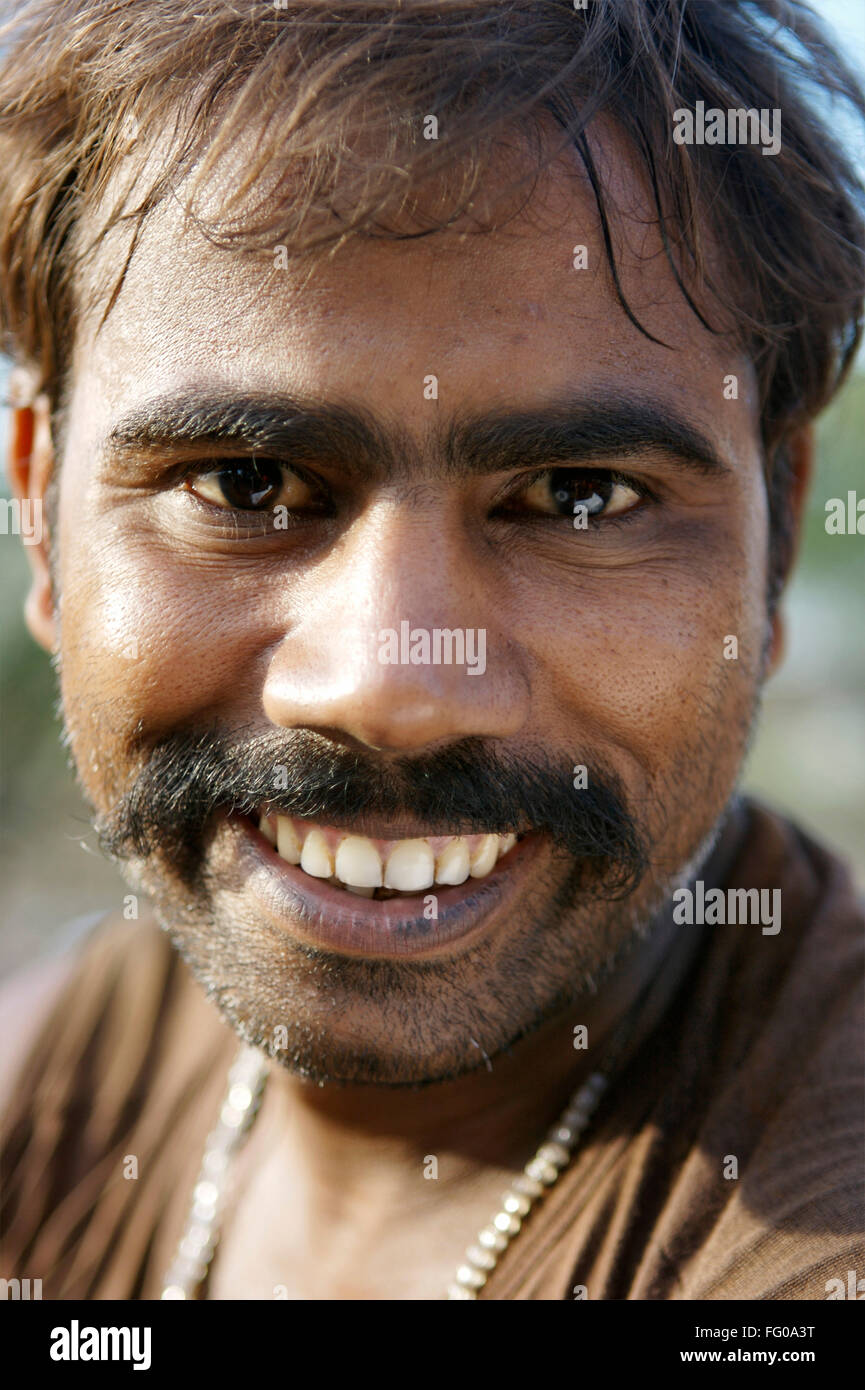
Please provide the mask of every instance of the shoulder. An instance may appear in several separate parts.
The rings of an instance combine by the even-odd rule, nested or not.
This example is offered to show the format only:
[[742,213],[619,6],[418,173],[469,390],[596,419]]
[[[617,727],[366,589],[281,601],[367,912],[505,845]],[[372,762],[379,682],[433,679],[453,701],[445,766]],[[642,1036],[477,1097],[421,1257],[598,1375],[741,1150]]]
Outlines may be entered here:
[[0,981],[0,1016],[3,1022],[4,1045],[0,1052],[0,1113],[6,1112],[28,1062],[40,1040],[50,1032],[57,1038],[87,1012],[93,1017],[118,988],[124,975],[146,977],[148,966],[162,976],[173,951],[152,919],[137,924],[121,920],[115,912],[78,919],[62,930],[47,954]]
[[3,1021],[4,1045],[0,1052],[0,1111],[4,1110],[21,1068],[51,1009],[74,972],[76,960],[68,951],[59,951],[20,970],[0,982],[0,1017]]
[[[72,949],[8,980],[4,989],[15,1017],[15,1054],[7,1062],[0,1162],[4,1173],[0,1198],[0,1262],[17,1277],[27,1277],[32,1267],[44,1271],[46,1298],[138,1297],[145,1280],[150,1289],[172,1252],[162,1247],[182,1227],[183,1211],[163,1219],[168,1206],[186,1201],[207,1131],[218,1106],[237,1041],[152,915],[135,922],[107,916],[73,944]],[[122,1165],[130,1155],[140,1163],[140,1181],[128,1183]]]
[[724,1060],[713,1076],[716,1098],[700,1140],[704,1158],[711,1152],[714,1186],[727,1192],[717,1205],[708,1241],[690,1265],[687,1298],[824,1299],[832,1281],[862,1260],[862,1214],[865,1209],[865,1133],[863,1111],[865,923],[861,901],[846,865],[793,824],[758,809],[756,853],[739,873],[738,882],[776,887],[783,900],[780,931],[776,936],[756,934],[737,953],[736,968],[723,978],[727,1018],[717,1034],[718,1053]]

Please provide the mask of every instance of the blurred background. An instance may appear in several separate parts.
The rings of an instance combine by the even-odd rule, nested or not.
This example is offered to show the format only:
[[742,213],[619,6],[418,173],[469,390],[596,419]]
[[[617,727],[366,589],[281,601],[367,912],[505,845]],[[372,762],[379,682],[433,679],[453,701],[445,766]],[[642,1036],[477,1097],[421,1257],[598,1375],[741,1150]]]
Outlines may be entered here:
[[[796,576],[783,602],[788,624],[788,650],[782,669],[767,686],[760,725],[744,779],[744,787],[790,815],[806,830],[839,850],[851,864],[861,887],[865,882],[865,536],[826,534],[826,501],[854,491],[865,498],[865,352],[852,377],[818,424],[818,464]],[[3,885],[0,927],[0,976],[38,956],[73,919],[121,906],[126,890],[117,870],[100,856],[60,740],[54,677],[48,657],[29,637],[21,613],[27,584],[27,560],[19,537],[0,534],[0,881]],[[847,57],[865,71],[865,0],[817,0],[813,7],[836,29]],[[5,454],[8,414],[0,407],[0,446]],[[7,363],[0,357],[0,398],[4,398]],[[865,170],[865,149],[853,151]]]

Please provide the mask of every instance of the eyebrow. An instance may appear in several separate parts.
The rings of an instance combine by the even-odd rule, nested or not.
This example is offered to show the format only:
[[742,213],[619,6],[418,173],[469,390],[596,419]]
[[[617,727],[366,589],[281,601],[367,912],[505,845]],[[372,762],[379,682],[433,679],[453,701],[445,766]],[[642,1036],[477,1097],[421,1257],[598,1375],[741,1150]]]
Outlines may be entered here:
[[571,463],[600,462],[659,454],[678,467],[703,476],[724,476],[732,471],[708,436],[671,404],[618,391],[560,397],[535,409],[502,409],[481,413],[461,413],[419,442],[397,423],[379,418],[359,403],[313,400],[285,394],[245,394],[191,390],[146,401],[114,424],[99,452],[112,464],[193,450],[198,456],[213,448],[215,457],[230,457],[229,448],[311,465],[329,462],[348,475],[370,481],[417,480],[418,472],[457,478],[515,470],[530,471]]

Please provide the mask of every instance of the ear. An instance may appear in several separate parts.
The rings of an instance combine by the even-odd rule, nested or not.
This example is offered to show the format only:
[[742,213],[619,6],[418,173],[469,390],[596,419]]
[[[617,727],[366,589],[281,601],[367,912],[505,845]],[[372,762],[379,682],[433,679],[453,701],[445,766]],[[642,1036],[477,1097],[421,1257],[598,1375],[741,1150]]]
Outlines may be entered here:
[[12,377],[10,397],[11,407],[7,468],[10,487],[19,507],[20,529],[33,580],[25,603],[25,615],[28,627],[35,640],[47,650],[54,651],[56,643],[55,605],[52,590],[45,498],[45,493],[53,473],[54,457],[50,426],[50,404],[46,395],[38,395],[27,405],[17,404],[27,389],[22,384],[23,374],[15,372]]
[[[785,558],[786,564],[784,579],[785,585],[794,567],[800,544],[806,503],[813,471],[815,450],[813,425],[809,424],[795,431],[788,439],[787,444],[790,468],[790,479],[787,505],[790,522],[790,539]],[[771,630],[766,672],[766,677],[771,676],[779,667],[785,654],[786,636],[786,623],[779,601],[776,605],[771,621]]]

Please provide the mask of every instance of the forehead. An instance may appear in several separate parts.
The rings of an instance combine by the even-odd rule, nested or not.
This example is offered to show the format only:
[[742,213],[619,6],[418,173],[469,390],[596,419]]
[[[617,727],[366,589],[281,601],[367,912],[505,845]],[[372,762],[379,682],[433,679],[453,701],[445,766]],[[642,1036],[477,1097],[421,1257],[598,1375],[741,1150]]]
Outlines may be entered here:
[[[276,238],[273,247],[250,254],[215,246],[183,213],[181,199],[167,198],[148,216],[127,267],[119,295],[103,321],[103,306],[125,260],[125,232],[107,236],[87,274],[91,284],[105,287],[103,303],[92,297],[78,327],[72,365],[69,434],[107,432],[115,415],[166,392],[216,388],[285,392],[322,399],[355,400],[410,431],[426,429],[430,411],[429,376],[435,376],[439,411],[533,406],[579,387],[594,395],[621,385],[684,409],[733,454],[757,438],[757,397],[750,366],[726,337],[710,334],[687,306],[666,258],[648,194],[623,142],[607,129],[594,142],[614,209],[612,228],[620,284],[631,310],[659,343],[649,341],[630,320],[616,297],[594,196],[577,160],[560,156],[542,176],[526,205],[501,228],[480,232],[465,225],[413,240],[355,237],[331,254],[286,259]],[[229,173],[217,171],[205,194],[212,210],[218,208]],[[507,171],[493,166],[481,195],[494,200]],[[739,379],[735,409],[724,394],[724,377]]]

